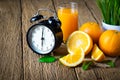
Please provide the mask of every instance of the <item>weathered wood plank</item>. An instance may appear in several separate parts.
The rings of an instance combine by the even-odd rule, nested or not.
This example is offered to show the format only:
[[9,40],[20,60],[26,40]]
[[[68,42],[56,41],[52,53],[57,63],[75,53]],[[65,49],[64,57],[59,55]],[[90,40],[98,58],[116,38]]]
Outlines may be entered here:
[[90,11],[96,21],[101,25],[102,20],[101,16],[102,18],[100,10],[97,5],[96,2],[96,0],[84,0],[86,4],[86,5]]
[[[97,79],[104,80],[119,80],[120,70],[119,72],[120,64],[120,56],[116,61],[116,67],[114,68],[104,69],[100,68],[94,69],[94,72],[97,78]],[[100,11],[96,4],[96,1],[95,0],[91,0],[87,1],[89,0],[85,0],[86,4],[89,9],[91,13],[101,26],[103,25],[101,25],[102,19],[101,12]]]
[[[28,29],[31,25],[29,21],[33,14],[37,12],[36,11],[40,8],[49,8],[53,9],[52,1],[50,0],[45,0],[47,1],[43,0],[22,0],[22,8],[23,10],[22,19],[23,25],[22,23],[23,29],[22,28],[23,32],[23,51],[24,55],[23,53],[24,69],[24,80],[76,80],[76,76],[74,72],[74,70],[75,69],[71,68],[70,69],[62,65],[57,61],[54,63],[49,63],[51,64],[45,63],[40,63],[39,64],[38,59],[43,56],[41,56],[32,52],[28,46],[26,40],[26,33]],[[48,13],[47,15],[49,15]]]
[[23,76],[22,55],[21,34],[21,15],[20,4],[20,0],[0,0],[0,80],[23,80]]
[[120,68],[120,56],[119,56],[115,63],[116,67],[119,68]]
[[[101,68],[97,68],[95,69],[94,70],[95,75],[96,73],[97,79],[98,80],[120,80],[120,76],[119,78],[120,74],[120,69],[118,68],[113,68],[105,69]],[[86,78],[86,80],[87,80],[87,79]]]
[[[80,27],[83,23],[91,21],[97,22],[95,19],[86,5],[85,1],[83,0],[54,0],[55,6],[57,11],[57,6],[61,4],[60,3],[74,2],[77,2],[78,4],[79,18],[79,23],[78,21],[79,25],[78,27]],[[77,78],[79,79],[77,80],[96,80],[97,79],[95,74],[93,70],[86,71],[84,72],[81,68],[81,66],[79,66],[75,68]],[[64,54],[64,51],[63,52]]]
[[79,68],[76,68],[76,72],[78,77],[78,80],[98,80],[95,73],[94,73],[93,69],[87,70],[86,71],[82,70],[79,66]]
[[43,64],[38,62],[38,59],[40,56],[32,52],[30,48],[28,46],[26,40],[26,33],[28,29],[29,29],[32,24],[30,24],[30,19],[33,15],[34,14],[35,14],[38,9],[42,7],[49,7],[51,3],[49,4],[50,1],[46,1],[46,2],[45,4],[44,0],[22,0],[22,11],[23,11],[22,15],[22,19],[23,25],[22,23],[23,29],[22,27],[23,35],[23,49],[24,55],[23,53],[24,68],[24,80],[44,80],[46,77],[44,73]]

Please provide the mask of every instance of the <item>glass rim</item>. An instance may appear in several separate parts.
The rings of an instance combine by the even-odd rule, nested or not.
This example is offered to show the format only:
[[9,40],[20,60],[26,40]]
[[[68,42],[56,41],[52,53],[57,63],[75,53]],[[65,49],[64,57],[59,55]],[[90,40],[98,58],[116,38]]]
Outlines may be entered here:
[[[58,8],[71,7],[73,5],[77,5],[78,8],[78,3],[76,2],[62,2],[58,4]],[[66,5],[67,5],[67,6],[66,7]],[[69,5],[69,6],[68,7],[68,5]]]

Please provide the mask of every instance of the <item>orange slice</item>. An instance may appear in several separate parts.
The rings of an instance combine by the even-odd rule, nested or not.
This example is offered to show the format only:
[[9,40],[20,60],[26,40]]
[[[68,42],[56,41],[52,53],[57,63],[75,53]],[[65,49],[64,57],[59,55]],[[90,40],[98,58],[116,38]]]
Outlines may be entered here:
[[104,60],[105,59],[105,55],[104,54],[95,43],[94,46],[92,50],[91,58],[96,61],[100,62]]
[[84,56],[84,52],[82,48],[78,48],[74,50],[74,52],[67,55],[59,59],[60,62],[66,66],[70,67],[74,67],[80,64],[80,62],[81,64],[83,60],[85,55]]
[[72,33],[69,37],[67,42],[67,46],[68,52],[71,52],[69,53],[75,52],[73,51],[77,49],[75,48],[80,48],[81,47],[85,53],[86,56],[91,50],[93,46],[93,42],[90,36],[86,33],[82,31],[76,31]]

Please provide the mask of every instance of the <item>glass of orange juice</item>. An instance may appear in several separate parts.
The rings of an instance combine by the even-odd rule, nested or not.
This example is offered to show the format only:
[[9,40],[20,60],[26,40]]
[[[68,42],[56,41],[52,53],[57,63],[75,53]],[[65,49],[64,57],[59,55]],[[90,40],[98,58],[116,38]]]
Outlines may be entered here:
[[62,22],[61,28],[63,32],[63,41],[66,42],[70,34],[74,31],[78,29],[78,4],[74,2],[70,2],[68,3],[64,3],[59,6],[57,11],[58,15],[59,20],[60,18],[61,24]]

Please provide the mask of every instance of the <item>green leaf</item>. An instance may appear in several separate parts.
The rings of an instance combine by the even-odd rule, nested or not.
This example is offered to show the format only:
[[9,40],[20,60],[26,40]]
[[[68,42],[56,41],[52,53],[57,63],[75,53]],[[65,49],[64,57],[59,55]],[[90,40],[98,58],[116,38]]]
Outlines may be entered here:
[[107,66],[108,65],[113,68],[114,66],[115,68],[115,63],[114,62],[110,60],[110,61],[107,62]]
[[82,67],[83,70],[88,70],[88,69],[93,62],[91,61],[87,61],[89,62],[83,62]]
[[39,57],[39,62],[50,63],[55,62],[57,59],[55,57],[48,55],[45,56],[40,58]]

